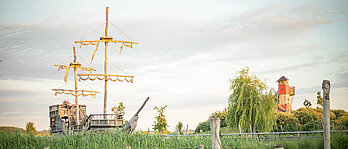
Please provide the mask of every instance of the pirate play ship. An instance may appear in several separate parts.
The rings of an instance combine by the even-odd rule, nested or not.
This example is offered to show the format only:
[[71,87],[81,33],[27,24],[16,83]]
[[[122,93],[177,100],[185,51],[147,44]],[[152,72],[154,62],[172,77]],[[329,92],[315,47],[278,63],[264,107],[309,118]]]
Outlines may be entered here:
[[[75,104],[72,104],[65,100],[62,104],[53,105],[49,106],[50,127],[52,133],[62,133],[83,131],[87,131],[91,130],[96,131],[118,128],[123,127],[128,131],[132,131],[135,129],[138,118],[138,114],[149,99],[148,97],[146,100],[138,111],[127,124],[124,124],[124,119],[122,114],[107,114],[107,90],[109,81],[129,82],[133,83],[134,76],[127,75],[109,74],[108,71],[108,47],[109,43],[121,44],[121,52],[124,46],[132,48],[134,44],[138,44],[138,43],[129,41],[117,40],[110,36],[108,36],[108,28],[109,24],[108,15],[108,6],[106,9],[106,21],[105,36],[101,36],[99,40],[78,41],[74,41],[81,46],[87,45],[97,45],[92,56],[92,62],[95,54],[98,49],[100,43],[104,43],[105,47],[104,74],[94,74],[95,69],[81,66],[81,63],[77,62],[76,48],[73,46],[74,60],[68,65],[54,65],[58,67],[58,71],[62,69],[66,69],[65,81],[66,83],[70,68],[74,70],[75,89],[52,89],[55,93],[55,95],[62,94],[67,94],[75,97]],[[88,80],[96,80],[96,79],[105,81],[103,114],[93,114],[87,115],[87,105],[79,105],[78,100],[79,97],[95,97],[98,91],[88,90],[78,90],[78,79],[83,81]],[[88,73],[78,73],[78,70],[90,72]]]

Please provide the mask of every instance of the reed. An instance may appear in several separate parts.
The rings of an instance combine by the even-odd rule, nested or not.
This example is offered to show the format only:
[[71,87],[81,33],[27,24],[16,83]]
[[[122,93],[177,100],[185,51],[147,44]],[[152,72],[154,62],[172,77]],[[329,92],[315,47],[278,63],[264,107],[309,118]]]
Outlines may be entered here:
[[[10,149],[21,148],[28,149],[35,148],[42,149],[45,147],[49,147],[50,149],[61,148],[125,148],[125,146],[130,146],[134,149],[143,148],[198,148],[200,144],[205,146],[205,148],[210,148],[211,146],[210,136],[172,136],[170,137],[158,135],[132,134],[121,132],[95,133],[91,132],[83,133],[79,133],[72,135],[55,135],[47,137],[48,136],[35,136],[32,134],[22,134],[19,132],[15,133],[0,133],[0,148],[3,149],[12,148]],[[242,138],[239,136],[223,136],[221,139],[222,146],[225,148],[271,148],[275,144],[284,144],[288,148],[323,148],[323,143],[322,139],[311,140],[307,139],[291,141],[264,141],[261,139],[256,139]],[[348,137],[346,133],[332,134],[332,148],[348,148]]]

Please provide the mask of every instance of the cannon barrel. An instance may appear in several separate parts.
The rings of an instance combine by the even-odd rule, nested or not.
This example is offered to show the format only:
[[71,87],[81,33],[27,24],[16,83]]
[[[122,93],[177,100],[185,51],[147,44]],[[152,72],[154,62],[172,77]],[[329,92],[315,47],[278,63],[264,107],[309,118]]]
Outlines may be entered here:
[[149,97],[147,97],[145,101],[139,109],[135,114],[136,115],[138,115],[145,105],[149,99]]
[[138,115],[145,105],[149,99],[149,97],[147,97],[147,98],[140,108],[139,109],[128,122],[128,124],[127,122],[124,126],[124,130],[125,132],[129,132],[131,133],[136,129],[137,123],[138,117],[139,119]]

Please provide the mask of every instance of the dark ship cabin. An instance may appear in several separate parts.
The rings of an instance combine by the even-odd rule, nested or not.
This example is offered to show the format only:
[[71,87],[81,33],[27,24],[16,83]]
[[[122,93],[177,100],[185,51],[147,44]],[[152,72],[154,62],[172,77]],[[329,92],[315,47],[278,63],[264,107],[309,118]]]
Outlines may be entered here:
[[[75,104],[71,105],[68,101],[64,101],[63,104],[49,106],[49,112],[50,122],[51,132],[54,133],[64,133],[69,130],[71,130],[78,131],[83,129],[83,125],[76,125],[77,120],[76,119],[76,106]],[[80,109],[80,124],[83,124],[86,120],[87,116],[86,115],[86,105],[79,105]]]

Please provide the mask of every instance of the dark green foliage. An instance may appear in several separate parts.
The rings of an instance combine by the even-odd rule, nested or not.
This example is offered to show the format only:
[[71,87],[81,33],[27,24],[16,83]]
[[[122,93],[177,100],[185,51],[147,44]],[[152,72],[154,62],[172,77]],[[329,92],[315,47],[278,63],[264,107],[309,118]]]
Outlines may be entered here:
[[274,131],[279,132],[287,132],[298,131],[300,127],[299,122],[298,124],[298,119],[297,119],[294,117],[293,116],[281,113],[277,113],[276,120],[277,118],[276,122],[277,124],[274,130]]
[[302,128],[303,131],[312,131],[319,130],[323,130],[323,123],[321,121],[317,120],[315,121],[311,121],[303,125]]
[[312,105],[311,102],[309,100],[305,99],[304,103],[303,103],[306,108],[312,107],[310,106]]
[[342,130],[348,130],[348,120],[344,120],[341,122],[336,124],[335,129]]
[[295,116],[293,117],[296,117],[301,125],[308,123],[312,121],[316,121],[318,119],[315,115],[308,113],[304,111],[295,111],[293,115]]
[[321,105],[319,106],[323,107],[323,99],[321,95],[321,92],[317,92],[317,105]]
[[210,125],[208,121],[203,121],[205,122],[200,122],[198,126],[196,127],[195,131],[196,133],[200,133],[200,129],[201,130],[203,131],[201,132],[210,131]]
[[[276,117],[277,121],[277,125],[278,126],[274,127],[274,131],[300,131],[323,130],[323,126],[322,128],[323,122],[322,120],[323,116],[323,110],[322,108],[318,108],[314,109],[310,107],[306,108],[301,108],[294,111],[290,114],[289,114],[278,112]],[[331,110],[330,116],[330,120],[332,127],[332,129],[339,130],[348,130],[348,113],[345,111],[340,109],[338,110]],[[297,123],[299,124],[294,124]]]
[[183,127],[183,123],[179,121],[176,127],[177,130],[179,134],[183,134],[182,131]]
[[336,109],[338,110],[332,110],[332,112],[337,116],[335,117],[340,117],[346,115],[347,113],[347,112],[341,109]]

